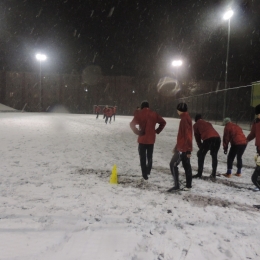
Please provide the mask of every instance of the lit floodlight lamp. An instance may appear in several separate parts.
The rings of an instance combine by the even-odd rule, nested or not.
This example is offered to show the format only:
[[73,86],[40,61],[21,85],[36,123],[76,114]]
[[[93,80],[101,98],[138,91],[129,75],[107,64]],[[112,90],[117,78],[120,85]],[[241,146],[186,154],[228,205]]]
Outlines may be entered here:
[[134,94],[135,92],[133,89],[132,93]]
[[182,60],[175,60],[172,62],[172,66],[176,67],[180,67],[183,63]]
[[44,62],[47,58],[47,56],[43,54],[39,53],[35,55],[36,58],[39,62],[40,66],[39,81],[39,89],[40,93],[39,96],[40,100],[39,101],[40,109],[40,113],[42,110],[42,88],[41,77],[42,79],[41,70],[41,64],[43,60]]
[[228,21],[228,33],[227,48],[226,63],[225,80],[225,89],[224,96],[223,113],[223,118],[227,117],[226,116],[226,102],[227,90],[226,92],[227,87],[228,73],[228,63],[229,53],[230,31],[230,22],[232,15],[233,17],[234,12],[230,9],[224,14],[223,19]]
[[47,56],[43,54],[36,54],[36,56],[35,56],[37,60],[41,61],[45,61],[47,58]]
[[233,16],[234,12],[232,10],[228,10],[224,15],[223,18],[224,20],[228,20]]

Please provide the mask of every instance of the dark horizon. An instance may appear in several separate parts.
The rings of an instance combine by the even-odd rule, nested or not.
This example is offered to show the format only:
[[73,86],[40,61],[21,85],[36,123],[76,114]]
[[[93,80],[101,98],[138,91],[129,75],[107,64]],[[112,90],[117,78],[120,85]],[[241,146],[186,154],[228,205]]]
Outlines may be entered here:
[[[45,0],[40,3],[32,0],[22,1],[16,0],[4,1],[0,4],[1,19],[0,56],[0,65],[3,70],[30,71],[36,71],[39,65],[35,58],[36,51],[44,53],[48,56],[47,62],[42,62],[42,70],[60,73],[80,73],[90,65],[99,66],[103,75],[149,76],[165,76],[177,73],[171,65],[172,59],[181,58],[185,64],[178,70],[178,77],[185,79],[208,80],[224,81],[225,72],[227,41],[227,21],[222,20],[223,11],[229,6],[227,1],[221,0],[216,0],[209,3],[188,0],[176,1],[101,1],[62,0],[56,1]],[[258,58],[260,53],[260,17],[260,2],[240,0],[230,4],[235,13],[231,20],[230,46],[228,76],[228,81],[250,82],[259,80],[260,62]]]

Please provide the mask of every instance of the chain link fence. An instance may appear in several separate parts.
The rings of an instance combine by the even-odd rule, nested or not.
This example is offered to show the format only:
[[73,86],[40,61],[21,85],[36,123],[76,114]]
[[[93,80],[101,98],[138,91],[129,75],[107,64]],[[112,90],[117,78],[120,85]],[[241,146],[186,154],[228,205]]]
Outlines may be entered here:
[[[252,122],[255,116],[254,113],[254,108],[250,106],[251,102],[251,95],[252,85],[248,86],[244,86],[211,92],[182,98],[176,100],[176,107],[179,102],[186,102],[188,106],[189,113],[193,120],[197,113],[202,114],[202,118],[215,124],[222,125],[224,117],[230,117],[233,122],[241,126],[243,129],[250,130]],[[225,94],[226,96],[226,109],[224,113],[224,106]],[[178,117],[177,112],[174,116]]]
[[[147,79],[119,76],[104,76],[100,82],[94,86],[90,86],[82,83],[81,75],[53,74],[42,74],[41,89],[39,86],[39,75],[34,73],[2,72],[0,75],[0,97],[3,104],[19,110],[24,110],[28,112],[47,111],[51,111],[53,107],[59,104],[65,107],[70,113],[93,113],[93,106],[100,104],[117,105],[117,115],[133,115],[136,108],[140,104],[142,100],[146,99],[150,102],[151,109],[157,111],[162,117],[174,117],[179,118],[176,109],[177,104],[183,101],[188,104],[189,112],[193,119],[197,113],[202,114],[203,118],[215,124],[222,124],[224,117],[230,117],[232,121],[238,124],[244,129],[250,129],[254,116],[254,108],[250,106],[251,102],[252,85],[246,86],[228,88],[202,94],[191,95],[192,92],[203,92],[208,88],[212,89],[212,84],[217,82],[202,82],[199,84],[183,84],[183,88],[175,95],[168,95],[168,92],[164,93],[160,93],[157,88],[157,84],[158,80],[155,78]],[[225,96],[226,98],[226,108],[223,112]],[[176,95],[181,95],[183,98],[176,98]],[[42,100],[41,105],[38,100]]]

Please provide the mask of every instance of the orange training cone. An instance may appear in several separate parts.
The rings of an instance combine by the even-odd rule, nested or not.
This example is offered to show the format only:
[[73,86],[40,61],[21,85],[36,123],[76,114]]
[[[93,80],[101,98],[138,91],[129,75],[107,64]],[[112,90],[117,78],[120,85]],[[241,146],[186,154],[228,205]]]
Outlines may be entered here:
[[117,175],[117,168],[115,164],[112,169],[112,172],[110,178],[110,184],[118,184]]

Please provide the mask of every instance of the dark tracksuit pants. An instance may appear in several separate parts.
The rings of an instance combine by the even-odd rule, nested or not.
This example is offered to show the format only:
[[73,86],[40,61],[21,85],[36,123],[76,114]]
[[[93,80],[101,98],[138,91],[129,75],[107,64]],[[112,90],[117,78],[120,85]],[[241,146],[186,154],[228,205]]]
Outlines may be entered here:
[[251,178],[251,179],[255,186],[259,188],[260,190],[260,166],[256,166],[255,170]]
[[242,157],[247,145],[246,144],[244,145],[231,145],[230,152],[229,150],[227,161],[227,169],[232,169],[233,167],[233,162],[236,156],[237,158],[237,167],[238,171],[240,171],[243,165],[242,162]]
[[107,116],[106,117],[105,121],[106,125],[109,117],[110,119],[109,123],[111,123],[111,121],[112,115],[111,117]]
[[215,176],[216,174],[217,167],[218,163],[217,157],[221,142],[221,141],[220,137],[211,137],[213,138],[209,138],[203,141],[202,145],[199,150],[197,154],[198,158],[198,175],[202,176],[203,169],[204,167],[204,163],[205,157],[208,151],[210,151],[210,154],[212,158],[212,175]]
[[96,118],[97,120],[99,116],[99,112],[97,112],[96,115],[97,115]]
[[139,143],[138,150],[140,159],[140,163],[142,172],[142,175],[144,179],[148,179],[148,174],[149,176],[152,168],[152,163],[154,144],[143,144]]
[[188,158],[186,153],[181,153],[177,151],[173,154],[173,156],[170,163],[170,169],[173,176],[175,188],[179,188],[179,175],[178,166],[181,161],[183,166],[183,167],[185,171],[186,179],[186,186],[187,188],[191,188],[192,186],[192,171],[190,162],[190,158]]
[[[255,186],[259,188],[260,190],[260,166],[257,165],[253,174],[251,178],[251,179]],[[260,156],[260,150],[258,149],[257,148],[257,152]]]

